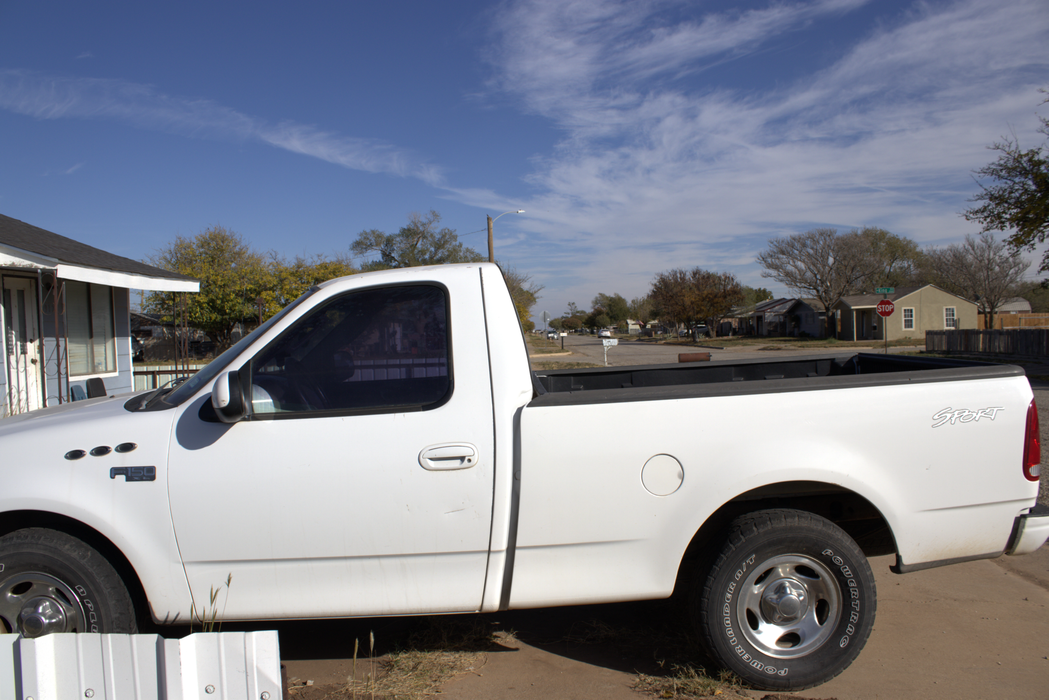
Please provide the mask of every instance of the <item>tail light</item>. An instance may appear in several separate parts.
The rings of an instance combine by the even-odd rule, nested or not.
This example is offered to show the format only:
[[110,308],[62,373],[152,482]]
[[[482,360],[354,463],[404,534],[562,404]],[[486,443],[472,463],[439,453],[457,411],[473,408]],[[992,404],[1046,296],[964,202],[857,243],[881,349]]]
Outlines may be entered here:
[[1025,478],[1031,481],[1038,481],[1040,476],[1041,450],[1040,446],[1038,413],[1036,403],[1032,400],[1027,413],[1023,460],[1023,471]]

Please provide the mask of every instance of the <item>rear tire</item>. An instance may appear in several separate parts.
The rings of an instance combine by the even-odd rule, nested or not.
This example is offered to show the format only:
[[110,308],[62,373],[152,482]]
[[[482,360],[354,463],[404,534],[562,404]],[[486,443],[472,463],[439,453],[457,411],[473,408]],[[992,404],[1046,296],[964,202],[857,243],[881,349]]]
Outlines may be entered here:
[[756,512],[739,517],[730,525],[727,536],[712,550],[714,557],[708,572],[696,578],[690,597],[690,615],[705,648],[716,661],[754,687],[771,690],[799,690],[823,683],[841,673],[857,657],[872,629],[876,608],[876,590],[873,575],[862,551],[846,533],[825,518],[803,511],[779,509]]
[[63,632],[114,633],[136,633],[137,627],[133,605],[126,587],[110,563],[94,549],[82,541],[64,533],[47,529],[33,528],[18,531],[0,538],[0,632],[17,632],[28,638]]

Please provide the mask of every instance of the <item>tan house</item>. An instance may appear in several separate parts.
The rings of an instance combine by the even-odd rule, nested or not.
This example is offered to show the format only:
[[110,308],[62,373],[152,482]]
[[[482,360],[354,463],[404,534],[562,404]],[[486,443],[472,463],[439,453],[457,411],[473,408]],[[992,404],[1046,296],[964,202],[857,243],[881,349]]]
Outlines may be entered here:
[[[899,288],[892,295],[868,294],[843,297],[833,308],[838,321],[838,338],[844,340],[892,340],[906,338],[924,338],[926,330],[977,329],[977,305],[973,302],[945,291],[933,285],[926,285],[921,287]],[[885,319],[878,315],[877,306],[885,298],[895,305],[892,314]]]

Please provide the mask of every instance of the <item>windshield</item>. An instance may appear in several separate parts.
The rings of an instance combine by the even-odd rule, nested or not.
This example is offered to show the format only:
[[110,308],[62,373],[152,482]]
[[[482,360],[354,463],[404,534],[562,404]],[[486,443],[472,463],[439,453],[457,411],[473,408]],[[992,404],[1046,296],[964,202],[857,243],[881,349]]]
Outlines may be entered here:
[[231,361],[239,355],[259,337],[316,291],[315,286],[228,349],[202,369],[180,384],[168,393],[159,395],[150,400],[147,405],[154,403],[158,400],[169,406],[176,406],[189,399],[202,387],[211,383],[227,366]]

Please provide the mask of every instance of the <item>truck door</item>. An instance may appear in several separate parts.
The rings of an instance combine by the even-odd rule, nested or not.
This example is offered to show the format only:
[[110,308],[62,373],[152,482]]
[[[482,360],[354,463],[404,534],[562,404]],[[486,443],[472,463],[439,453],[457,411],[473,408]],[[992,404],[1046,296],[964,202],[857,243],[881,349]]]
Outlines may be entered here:
[[229,618],[308,617],[478,610],[482,601],[492,517],[494,443],[491,388],[480,295],[475,287],[458,291],[454,321],[449,311],[449,294],[456,294],[455,285],[415,284],[349,291],[318,304],[250,358],[239,370],[249,376],[252,398],[248,419],[231,425],[213,422],[207,395],[184,406],[173,436],[169,475],[172,515],[180,550],[198,609],[209,604],[209,592],[233,576],[224,611]]

